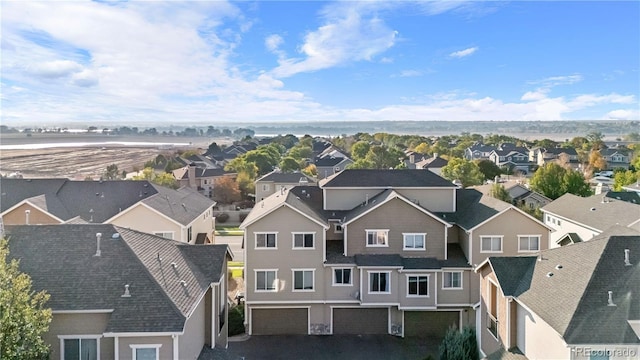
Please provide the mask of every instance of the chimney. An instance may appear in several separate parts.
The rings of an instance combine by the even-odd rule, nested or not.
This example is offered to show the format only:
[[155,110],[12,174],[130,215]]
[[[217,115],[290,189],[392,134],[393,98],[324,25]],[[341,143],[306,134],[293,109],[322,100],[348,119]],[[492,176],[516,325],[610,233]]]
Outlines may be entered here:
[[193,162],[188,165],[188,173],[189,187],[195,189],[197,188],[196,181],[196,166]]
[[26,225],[30,225],[30,210],[25,210],[25,223]]
[[412,164],[416,163],[415,162],[415,153],[411,153],[409,157],[409,162]]
[[436,158],[438,158],[439,154],[440,153],[434,152],[433,155],[434,160]]
[[96,257],[100,257],[101,255],[100,243],[102,234],[100,233],[96,233],[97,244],[97,248],[96,252],[94,256]]
[[613,307],[617,306],[613,301],[612,296],[613,292],[612,291],[608,291],[608,297],[607,306]]
[[630,261],[630,251],[629,249],[625,249],[624,252],[624,260],[625,266],[632,266],[631,262]]
[[598,195],[602,194],[603,186],[604,185],[600,182],[598,182],[595,188],[595,195]]

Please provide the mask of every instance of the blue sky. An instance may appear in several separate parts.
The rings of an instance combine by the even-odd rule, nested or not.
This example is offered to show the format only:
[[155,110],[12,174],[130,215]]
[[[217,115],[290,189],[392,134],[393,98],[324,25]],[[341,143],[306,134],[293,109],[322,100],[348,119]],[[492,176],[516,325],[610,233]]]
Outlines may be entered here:
[[146,2],[130,1],[58,1],[52,2],[2,1],[1,120],[4,125],[56,125],[76,122],[106,126],[116,123],[160,125],[177,124],[195,125],[277,121],[473,120],[640,120],[640,1],[573,1],[419,1],[415,2],[353,1],[336,2],[304,1],[197,1]]

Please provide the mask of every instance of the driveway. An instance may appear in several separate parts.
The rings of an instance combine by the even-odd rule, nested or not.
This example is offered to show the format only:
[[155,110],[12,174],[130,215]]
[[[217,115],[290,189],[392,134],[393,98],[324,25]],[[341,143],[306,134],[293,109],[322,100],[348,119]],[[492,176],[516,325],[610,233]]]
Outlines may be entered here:
[[242,249],[242,244],[243,236],[230,236],[216,235],[214,242],[216,244],[227,244],[231,250],[234,255],[234,261],[244,261],[244,249]]
[[436,359],[441,338],[400,338],[389,335],[343,335],[321,336],[288,335],[280,336],[252,336],[247,341],[229,342],[229,349],[204,349],[198,360],[236,360],[273,359],[292,360],[296,359],[307,360],[323,360],[346,359],[352,360],[399,359],[409,359],[423,360],[430,354]]

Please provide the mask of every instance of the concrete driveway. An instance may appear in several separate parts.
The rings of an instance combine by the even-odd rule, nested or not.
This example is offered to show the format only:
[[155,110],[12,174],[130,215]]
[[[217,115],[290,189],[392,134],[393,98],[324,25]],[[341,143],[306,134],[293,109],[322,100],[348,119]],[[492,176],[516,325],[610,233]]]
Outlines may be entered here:
[[239,342],[229,342],[229,349],[204,349],[198,360],[211,360],[215,359],[226,360],[246,360],[265,359],[274,360],[278,359],[287,360],[330,360],[341,359],[358,360],[394,359],[423,360],[430,354],[436,359],[441,338],[400,338],[389,335],[344,335],[322,336],[288,335],[280,336],[252,336],[248,340]]

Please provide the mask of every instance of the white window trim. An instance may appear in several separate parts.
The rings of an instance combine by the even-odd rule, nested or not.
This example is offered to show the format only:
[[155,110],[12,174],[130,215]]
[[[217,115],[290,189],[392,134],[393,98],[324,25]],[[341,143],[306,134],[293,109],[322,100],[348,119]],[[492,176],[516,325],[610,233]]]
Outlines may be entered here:
[[[254,269],[254,277],[255,281],[254,290],[257,293],[273,293],[278,292],[279,283],[278,276],[278,269]],[[258,289],[257,286],[258,285],[257,276],[258,272],[275,272],[274,281],[274,290],[262,289]]]
[[[365,243],[366,247],[389,247],[389,229],[365,229]],[[381,245],[379,244],[369,244],[368,241],[368,237],[369,233],[376,233],[379,232],[384,232],[386,235],[386,244]]]
[[[431,280],[430,278],[431,274],[406,274],[406,297],[409,298],[429,298],[430,296],[430,290]],[[412,277],[427,277],[427,295],[409,294],[409,278],[411,278]]]
[[102,335],[58,335],[58,337],[60,341],[60,360],[64,360],[64,340],[85,339],[96,339],[97,347],[97,358],[100,359],[100,340],[102,337]]
[[[343,229],[342,224],[336,223],[334,225],[334,233],[343,233]],[[340,230],[338,230],[338,227],[340,227]]]
[[[368,294],[376,295],[377,294],[390,294],[391,292],[391,272],[389,271],[367,271],[367,286]],[[371,274],[375,274],[373,273],[386,273],[387,275],[387,286],[388,290],[386,291],[372,291],[371,286]]]
[[[426,244],[427,234],[425,233],[403,233],[403,250],[406,251],[426,251]],[[409,236],[415,236],[417,235],[422,235],[423,237],[423,247],[421,248],[410,247],[406,247],[406,237]]]
[[132,360],[137,360],[136,355],[136,350],[139,349],[155,349],[156,353],[156,360],[160,359],[159,358],[159,348],[163,345],[161,344],[131,344],[129,345],[132,350]]
[[[292,249],[295,250],[315,250],[316,238],[316,233],[314,232],[292,232]],[[295,235],[306,235],[310,233],[313,237],[313,246],[311,247],[303,247],[305,246],[300,247],[296,247],[295,244]],[[303,238],[303,242],[304,244],[304,240]],[[276,244],[277,246],[277,241]]]
[[262,184],[262,191],[269,191],[270,189],[270,184]]
[[[353,267],[335,267],[333,268],[332,269],[332,286],[341,287],[352,287],[353,285],[353,281],[354,271]],[[335,271],[337,270],[350,270],[350,274],[349,283],[337,283],[336,280],[336,276]]]
[[[461,271],[443,271],[442,274],[442,290],[459,290],[463,289],[463,272]],[[445,273],[456,273],[460,274],[460,286],[458,287],[445,287]]]
[[[254,250],[277,250],[278,248],[278,232],[255,232],[254,235]],[[266,234],[264,235],[273,234],[275,235],[275,247],[266,247],[268,246],[262,247],[258,247],[257,240],[258,235],[262,235],[260,234]],[[267,243],[267,241],[265,241],[265,246]]]
[[[480,241],[480,253],[503,253],[504,245],[503,243],[504,237],[503,235],[482,235],[479,237]],[[489,250],[483,250],[482,247],[482,242],[484,238],[499,238],[500,240],[500,249],[499,251]]]
[[[525,253],[529,253],[538,252],[542,249],[540,249],[541,241],[541,235],[518,235],[518,252]],[[520,242],[522,238],[537,238],[538,242],[538,249],[534,250],[521,250],[520,247]],[[530,246],[530,241],[529,244]]]
[[[315,292],[316,287],[315,286],[315,273],[316,269],[314,268],[298,268],[294,269],[291,269],[292,273],[292,279],[291,286],[292,292]],[[312,272],[312,289],[295,289],[295,273],[298,272],[306,272],[308,271]],[[304,281],[304,276],[303,279]]]
[[[153,235],[162,237],[168,239],[175,240],[175,231],[155,231],[154,230]],[[160,234],[171,234],[171,238],[167,238]]]

